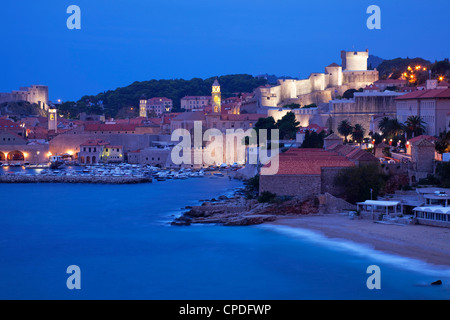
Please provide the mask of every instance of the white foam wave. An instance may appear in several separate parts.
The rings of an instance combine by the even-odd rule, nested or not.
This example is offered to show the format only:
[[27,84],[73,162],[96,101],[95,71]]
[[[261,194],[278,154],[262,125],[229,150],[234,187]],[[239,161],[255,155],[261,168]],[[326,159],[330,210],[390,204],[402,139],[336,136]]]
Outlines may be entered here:
[[357,243],[347,240],[333,238],[329,238],[319,232],[309,230],[295,227],[270,225],[261,225],[257,227],[281,233],[291,237],[299,238],[303,240],[319,244],[331,249],[345,252],[391,265],[400,268],[415,272],[433,276],[446,277],[450,278],[450,267],[433,265],[417,259],[409,258],[391,254],[376,250],[371,246]]

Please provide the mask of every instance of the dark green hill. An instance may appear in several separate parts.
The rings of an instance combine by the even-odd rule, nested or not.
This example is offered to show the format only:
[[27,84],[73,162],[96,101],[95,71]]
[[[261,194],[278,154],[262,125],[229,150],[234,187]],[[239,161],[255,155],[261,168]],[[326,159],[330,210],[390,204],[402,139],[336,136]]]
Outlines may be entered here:
[[[60,113],[73,118],[80,112],[84,112],[100,114],[104,113],[107,116],[116,117],[118,113],[123,114],[120,110],[124,108],[132,109],[136,114],[139,106],[139,100],[143,94],[146,98],[159,97],[165,97],[173,99],[174,111],[180,110],[180,99],[188,95],[211,95],[211,86],[216,77],[212,77],[207,79],[194,78],[190,80],[179,79],[161,80],[137,81],[127,86],[90,96],[83,96],[77,103],[69,102],[64,103],[59,107]],[[226,98],[231,96],[235,93],[246,92],[251,92],[256,88],[267,83],[267,79],[256,78],[251,75],[245,74],[218,76],[217,78],[221,86],[222,96]]]
[[423,67],[430,68],[432,64],[430,61],[420,58],[412,58],[414,59],[406,58],[398,58],[390,60],[384,60],[377,68],[380,75],[380,79],[386,79],[388,78],[397,79],[401,77],[402,73],[407,71],[408,65],[413,67],[419,65]]

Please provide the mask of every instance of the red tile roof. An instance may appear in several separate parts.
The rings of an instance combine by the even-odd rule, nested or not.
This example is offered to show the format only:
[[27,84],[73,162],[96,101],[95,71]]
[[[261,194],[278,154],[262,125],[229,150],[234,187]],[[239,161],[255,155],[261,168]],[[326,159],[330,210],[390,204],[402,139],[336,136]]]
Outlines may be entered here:
[[109,144],[109,143],[99,139],[91,139],[81,144],[80,146],[105,146]]
[[395,79],[391,79],[381,80],[382,79],[375,81],[374,84],[394,84],[392,83],[399,84],[406,84],[407,82],[407,80]]
[[85,131],[128,131],[134,131],[137,125],[138,124],[86,124],[84,128]]
[[427,135],[421,135],[419,136],[418,136],[408,140],[409,143],[413,143],[423,140],[421,139],[425,139],[429,141],[437,141],[439,140],[435,137]]
[[450,89],[429,89],[431,90],[426,90],[414,91],[406,94],[399,97],[395,98],[397,100],[401,100],[422,99],[427,99],[450,98]]
[[7,119],[9,120],[0,119],[0,128],[11,129],[17,129],[21,128],[20,125],[20,123],[15,123],[14,121]]
[[334,152],[326,151],[322,149],[304,149],[292,148],[279,156],[279,169],[277,175],[321,175],[321,169],[325,167],[350,167],[355,165],[354,163],[342,156],[341,156]]
[[378,91],[381,89],[375,85],[371,84],[373,85],[369,85],[367,86],[362,90],[367,91]]
[[314,123],[306,127],[299,127],[298,132],[299,133],[304,133],[309,130],[314,131],[318,133],[322,132],[323,130],[327,131],[329,129],[326,127],[322,127]]
[[354,150],[345,156],[350,160],[365,161],[372,161],[378,163],[379,161],[373,154],[366,151],[358,148],[354,148]]
[[221,120],[224,121],[256,121],[260,118],[264,118],[267,116],[263,114],[222,114],[221,116]]

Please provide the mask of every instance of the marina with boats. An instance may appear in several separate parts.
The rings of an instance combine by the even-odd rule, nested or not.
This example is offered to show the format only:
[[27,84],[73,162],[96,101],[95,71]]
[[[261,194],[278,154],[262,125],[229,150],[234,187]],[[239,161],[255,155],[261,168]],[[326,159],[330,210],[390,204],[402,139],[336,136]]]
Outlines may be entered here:
[[198,169],[182,168],[161,168],[148,165],[142,165],[122,163],[120,164],[99,164],[83,166],[75,165],[62,165],[55,168],[50,165],[25,165],[19,166],[7,165],[3,165],[0,171],[0,183],[16,183],[49,182],[84,183],[139,183],[157,181],[164,181],[172,179],[183,179],[208,177],[213,178],[224,177],[230,173],[239,169],[239,166],[212,166],[205,168]]

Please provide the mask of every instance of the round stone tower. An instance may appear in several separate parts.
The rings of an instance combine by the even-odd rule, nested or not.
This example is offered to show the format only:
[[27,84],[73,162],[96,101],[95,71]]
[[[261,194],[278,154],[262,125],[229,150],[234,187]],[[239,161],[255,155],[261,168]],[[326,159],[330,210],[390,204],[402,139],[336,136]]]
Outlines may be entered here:
[[328,85],[330,87],[337,87],[342,85],[343,81],[342,67],[335,63],[333,63],[325,68],[325,71],[328,76],[329,80]]
[[349,52],[345,51],[341,51],[342,65],[343,70],[346,71],[366,71],[367,69],[367,62],[369,55],[369,53],[368,48],[367,50],[363,52],[359,52],[353,51]]

